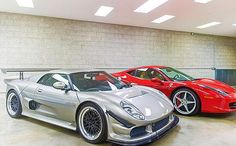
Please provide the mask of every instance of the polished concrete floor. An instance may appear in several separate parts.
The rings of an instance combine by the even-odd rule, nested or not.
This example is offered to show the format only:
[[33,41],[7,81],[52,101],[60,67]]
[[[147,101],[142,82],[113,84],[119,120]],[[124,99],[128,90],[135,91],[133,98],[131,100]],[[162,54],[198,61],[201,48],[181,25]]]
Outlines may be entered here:
[[[186,117],[180,116],[180,121],[179,126],[174,129],[163,138],[150,144],[150,146],[236,146],[236,113],[231,114],[202,114],[197,116],[191,117]],[[39,121],[30,118],[24,117],[20,119],[13,119],[8,116],[5,107],[5,95],[0,93],[0,146],[65,146],[92,146],[92,144],[88,144],[82,139],[80,135],[75,132]],[[110,146],[115,144],[107,143],[104,143],[99,146]]]

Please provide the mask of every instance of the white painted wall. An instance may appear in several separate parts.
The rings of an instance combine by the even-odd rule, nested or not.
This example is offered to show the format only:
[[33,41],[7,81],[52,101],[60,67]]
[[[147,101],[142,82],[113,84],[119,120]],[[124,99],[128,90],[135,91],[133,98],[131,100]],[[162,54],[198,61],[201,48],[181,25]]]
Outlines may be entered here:
[[[53,68],[104,68],[111,72],[120,70],[126,68],[144,65],[165,65],[180,68],[191,68],[189,69],[181,69],[185,72],[196,77],[207,77],[214,78],[214,70],[211,70],[212,67],[221,68],[236,68],[236,38],[224,37],[198,34],[194,35],[190,35],[190,33],[161,30],[127,26],[87,22],[53,18],[24,15],[5,13],[0,13],[0,68]],[[0,72],[0,92],[5,90],[3,82],[4,75]]]

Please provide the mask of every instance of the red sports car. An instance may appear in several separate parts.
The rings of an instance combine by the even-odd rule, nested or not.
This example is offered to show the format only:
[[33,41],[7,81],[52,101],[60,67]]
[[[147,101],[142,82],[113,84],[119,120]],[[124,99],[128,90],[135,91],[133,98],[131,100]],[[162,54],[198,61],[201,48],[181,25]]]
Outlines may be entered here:
[[151,87],[159,90],[172,100],[176,111],[180,114],[185,115],[193,115],[199,112],[216,113],[224,113],[236,111],[236,90],[230,86],[216,80],[204,78],[198,79],[194,79],[194,78],[179,71],[170,67],[160,66],[144,66],[140,67],[131,69],[121,72],[115,73],[113,75],[119,78],[123,81],[130,84],[134,83],[140,85]]

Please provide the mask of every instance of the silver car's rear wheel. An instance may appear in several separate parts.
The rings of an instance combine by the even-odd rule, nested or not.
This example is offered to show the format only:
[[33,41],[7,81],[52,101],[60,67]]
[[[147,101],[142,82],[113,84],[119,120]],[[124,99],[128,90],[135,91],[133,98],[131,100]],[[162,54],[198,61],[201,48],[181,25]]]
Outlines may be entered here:
[[22,110],[21,104],[18,94],[13,90],[12,90],[7,94],[6,105],[7,111],[10,116],[14,118],[17,118],[21,116]]
[[106,132],[106,120],[104,115],[101,109],[95,105],[91,103],[88,103],[83,106],[79,112],[78,119],[78,124],[79,130],[81,134],[85,139],[91,143],[99,143],[105,140],[106,140],[107,135]]
[[181,90],[177,90],[173,95],[172,100],[176,111],[181,114],[184,115],[193,115],[197,113],[199,109],[200,105],[198,104],[200,104],[197,96],[195,93],[188,89],[179,89]]

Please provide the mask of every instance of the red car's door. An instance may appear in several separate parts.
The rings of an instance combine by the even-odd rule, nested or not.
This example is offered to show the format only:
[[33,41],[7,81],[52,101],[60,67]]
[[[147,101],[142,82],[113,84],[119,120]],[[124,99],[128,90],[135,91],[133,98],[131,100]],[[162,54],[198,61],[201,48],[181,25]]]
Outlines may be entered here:
[[[170,91],[169,90],[169,86],[170,82],[169,81],[165,81],[165,78],[157,71],[153,69],[149,68],[141,68],[134,70],[127,73],[125,74],[127,75],[121,76],[121,77],[123,81],[131,83],[137,83],[135,84],[151,87],[161,91],[162,92],[168,96]],[[153,78],[157,78],[157,80],[152,80]]]

